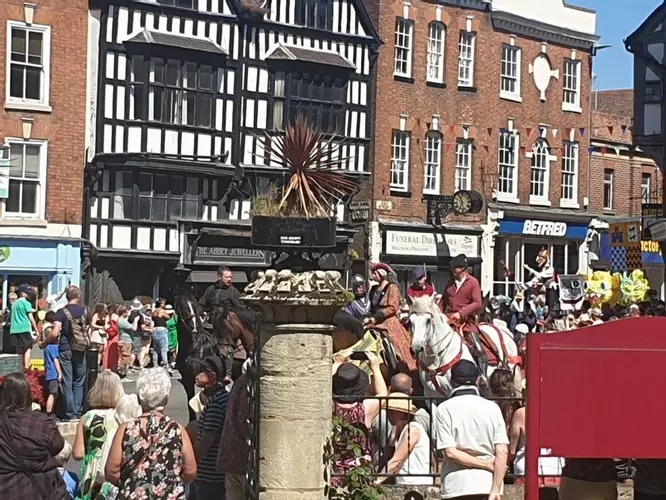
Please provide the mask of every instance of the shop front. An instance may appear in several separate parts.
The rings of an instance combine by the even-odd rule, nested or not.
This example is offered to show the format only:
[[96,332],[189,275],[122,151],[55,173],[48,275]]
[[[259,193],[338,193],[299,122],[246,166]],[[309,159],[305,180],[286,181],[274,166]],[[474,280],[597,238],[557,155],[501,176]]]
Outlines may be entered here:
[[664,260],[661,251],[659,242],[648,240],[641,241],[642,260],[643,268],[651,289],[655,290],[663,301],[665,295],[664,284]]
[[532,218],[507,215],[503,218],[499,219],[494,236],[492,253],[487,256],[488,265],[485,269],[487,277],[492,276],[492,287],[493,295],[501,295],[514,296],[516,282],[524,283],[532,278],[530,271],[525,267],[536,268],[537,254],[544,248],[548,250],[551,262],[557,274],[575,274],[582,270],[587,270],[588,252],[586,241],[588,234],[591,217],[579,218],[574,220],[561,218],[557,219],[546,218],[545,214]]
[[412,231],[396,227],[384,227],[381,232],[382,238],[382,246],[381,261],[387,263],[396,271],[403,293],[412,281],[412,271],[419,266],[425,266],[430,281],[438,292],[443,290],[450,277],[450,270],[449,265],[451,258],[464,253],[468,260],[470,271],[477,279],[481,277],[480,232],[465,232],[445,229],[441,231],[434,230]]

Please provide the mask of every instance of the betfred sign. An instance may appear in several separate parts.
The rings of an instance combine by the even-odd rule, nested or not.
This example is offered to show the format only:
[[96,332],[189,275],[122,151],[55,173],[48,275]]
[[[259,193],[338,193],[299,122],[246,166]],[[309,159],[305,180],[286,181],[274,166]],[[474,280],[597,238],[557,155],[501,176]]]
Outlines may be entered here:
[[524,221],[523,230],[523,234],[528,235],[560,237],[564,237],[567,232],[567,224],[562,222],[541,221],[528,219]]

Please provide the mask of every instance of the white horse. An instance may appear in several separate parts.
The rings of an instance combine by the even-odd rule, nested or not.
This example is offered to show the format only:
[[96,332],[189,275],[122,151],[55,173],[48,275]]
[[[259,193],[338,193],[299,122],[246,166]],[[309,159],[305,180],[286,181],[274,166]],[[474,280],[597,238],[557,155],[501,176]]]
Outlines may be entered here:
[[[410,320],[412,327],[412,348],[417,358],[420,376],[424,389],[424,395],[430,397],[449,396],[452,389],[450,370],[455,363],[461,359],[475,361],[461,335],[452,328],[437,306],[436,298],[424,296],[414,300]],[[518,348],[506,326],[497,321],[492,324],[480,324],[479,329],[493,345],[501,366],[505,366],[519,375],[519,370],[514,370],[518,354]],[[488,378],[498,367],[489,365],[486,374]],[[521,387],[519,378],[517,388]]]

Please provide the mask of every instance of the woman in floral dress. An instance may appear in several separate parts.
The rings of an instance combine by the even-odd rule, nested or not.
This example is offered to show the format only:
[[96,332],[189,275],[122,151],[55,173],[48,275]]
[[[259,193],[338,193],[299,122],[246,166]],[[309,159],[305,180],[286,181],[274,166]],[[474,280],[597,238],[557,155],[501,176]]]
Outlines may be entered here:
[[119,487],[116,500],[185,500],[185,483],[192,481],[196,475],[196,461],[191,441],[183,426],[167,417],[164,413],[171,387],[171,382],[168,374],[163,368],[154,368],[143,371],[136,383],[137,395],[144,412],[141,416],[120,426],[114,438],[106,465],[106,480]]

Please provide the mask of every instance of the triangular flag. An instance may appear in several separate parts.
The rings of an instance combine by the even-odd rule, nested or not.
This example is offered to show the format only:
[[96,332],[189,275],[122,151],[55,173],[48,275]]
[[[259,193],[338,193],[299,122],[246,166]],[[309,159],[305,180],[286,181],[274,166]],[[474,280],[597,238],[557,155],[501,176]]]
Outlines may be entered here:
[[489,149],[488,145],[483,145],[483,147],[486,153],[489,153]]
[[617,146],[614,147],[614,148],[616,155],[620,156],[620,148]]
[[601,152],[602,154],[606,154],[607,152],[607,147],[603,146],[605,147],[601,147]]
[[565,133],[567,138],[570,138],[571,132],[572,129],[570,128],[565,128]]
[[524,146],[520,148],[521,152],[521,153],[524,157],[526,154],[526,146],[525,148]]
[[445,148],[447,152],[450,152],[453,145],[452,143],[446,143]]
[[526,128],[526,133],[528,139],[531,136],[532,130],[531,128]]
[[554,138],[556,138],[557,137],[558,129],[552,129],[552,133]]
[[585,132],[586,129],[583,127],[582,126],[579,130],[582,138],[583,136],[584,138]]
[[566,146],[562,146],[561,151],[562,156],[565,156],[566,154]]
[[508,129],[504,128],[500,128],[499,131],[499,133],[503,135],[508,133],[509,132]]
[[449,128],[449,133],[452,135],[456,134],[455,133],[455,125],[450,125]]
[[614,126],[613,128],[613,126],[609,126],[607,127],[610,135],[614,134],[613,133]]
[[487,127],[487,132],[490,137],[492,135],[492,131],[493,129],[489,127],[488,129]]
[[594,152],[595,148],[593,146],[589,146],[591,147],[588,147],[588,152],[590,153]]
[[627,125],[621,125],[621,129],[623,134],[626,134],[628,127]]
[[593,131],[594,136],[599,136],[599,128],[594,128]]

